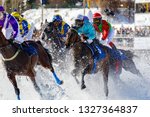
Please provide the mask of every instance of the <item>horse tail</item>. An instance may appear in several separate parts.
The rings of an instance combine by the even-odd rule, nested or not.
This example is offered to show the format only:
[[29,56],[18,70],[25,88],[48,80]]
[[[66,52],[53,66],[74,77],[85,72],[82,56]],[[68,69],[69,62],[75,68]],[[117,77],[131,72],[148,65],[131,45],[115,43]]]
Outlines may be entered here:
[[44,47],[43,46],[41,42],[42,41],[36,41],[37,43],[43,47],[48,56],[50,63],[52,63],[52,57],[49,51],[49,50]]

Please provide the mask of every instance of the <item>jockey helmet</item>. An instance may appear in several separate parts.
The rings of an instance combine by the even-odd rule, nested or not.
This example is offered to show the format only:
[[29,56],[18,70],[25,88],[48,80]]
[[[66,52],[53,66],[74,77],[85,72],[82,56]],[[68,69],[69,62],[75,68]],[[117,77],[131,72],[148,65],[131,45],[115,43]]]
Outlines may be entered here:
[[0,12],[4,12],[5,10],[3,6],[0,6]]
[[84,22],[84,16],[80,14],[76,17],[75,22],[75,26],[78,28],[82,27],[84,23],[83,20]]
[[76,17],[76,20],[83,20],[84,18],[84,16],[80,14]]
[[90,19],[86,16],[85,15],[83,19],[85,20],[89,20]]
[[103,24],[102,23],[102,15],[99,13],[94,13],[93,16],[93,23],[97,25]]
[[93,19],[96,18],[102,18],[102,15],[99,13],[94,13],[93,15]]
[[18,20],[20,20],[21,17],[19,13],[17,12],[12,12],[11,15],[13,16]]
[[59,15],[54,15],[53,18],[53,20],[51,21],[56,22],[61,22],[62,21],[62,17]]

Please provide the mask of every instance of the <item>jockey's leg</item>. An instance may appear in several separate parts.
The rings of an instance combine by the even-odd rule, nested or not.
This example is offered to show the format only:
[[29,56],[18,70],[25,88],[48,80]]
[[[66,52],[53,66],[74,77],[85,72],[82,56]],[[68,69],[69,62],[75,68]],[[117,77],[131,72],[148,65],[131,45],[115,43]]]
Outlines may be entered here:
[[112,41],[112,40],[114,36],[114,30],[115,29],[111,28],[108,35],[107,39],[108,39],[107,43],[111,46],[112,49],[117,50],[117,49],[113,42]]
[[107,42],[109,45],[110,41],[111,43],[114,36],[114,32],[115,33],[113,28],[111,28],[108,35],[107,39],[109,40]]
[[96,39],[94,39],[92,43],[89,44],[92,46],[94,53],[94,57],[98,56],[99,54],[97,47],[96,49],[96,44],[94,40]]
[[113,50],[117,50],[117,49],[113,42],[109,42],[108,44],[110,45]]
[[15,80],[15,75],[12,73],[8,73],[7,75],[15,90],[16,95],[18,100],[20,100],[20,91],[17,85],[16,78]]
[[28,44],[27,44],[25,41],[22,45],[23,50],[28,53],[29,56],[36,55],[37,55],[37,53],[36,49],[32,46]]
[[25,42],[21,44],[15,43],[14,44],[15,47],[25,52],[30,56],[36,55],[37,53],[36,49]]

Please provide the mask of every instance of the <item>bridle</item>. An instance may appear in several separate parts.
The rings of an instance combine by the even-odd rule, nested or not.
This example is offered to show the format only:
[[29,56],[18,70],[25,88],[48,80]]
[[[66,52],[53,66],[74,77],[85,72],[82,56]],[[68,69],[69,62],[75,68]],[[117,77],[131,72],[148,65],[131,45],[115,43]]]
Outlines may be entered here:
[[[2,60],[5,61],[12,61],[13,60],[17,57],[20,52],[20,50],[18,49],[13,56],[9,58],[4,58],[2,55]],[[0,49],[1,53],[4,49],[8,49],[9,52],[10,48],[11,50],[13,45],[9,42],[9,44],[8,45],[0,46]],[[3,38],[1,36],[0,34],[0,38]]]

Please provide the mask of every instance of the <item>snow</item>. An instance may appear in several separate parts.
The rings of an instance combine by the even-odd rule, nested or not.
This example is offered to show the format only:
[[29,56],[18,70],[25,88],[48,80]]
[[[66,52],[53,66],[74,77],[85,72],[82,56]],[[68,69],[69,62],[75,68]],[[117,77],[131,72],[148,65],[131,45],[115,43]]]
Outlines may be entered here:
[[[36,75],[36,80],[41,89],[42,93],[45,96],[41,99],[60,100],[101,100],[106,99],[104,92],[103,86],[104,86],[103,80],[100,72],[96,74],[92,75],[86,75],[85,82],[87,87],[84,91],[80,89],[80,84],[77,84],[75,80],[71,75],[71,71],[74,67],[73,68],[72,57],[68,55],[66,60],[62,66],[64,66],[64,69],[59,70],[59,66],[55,65],[54,66],[55,69],[57,74],[64,82],[65,83],[61,86],[56,85],[51,73],[47,70],[41,67],[36,67],[37,77]],[[141,78],[128,72],[123,70],[123,72],[120,79],[112,79],[110,76],[108,86],[109,84],[109,95],[108,99],[121,100],[149,100],[150,98],[150,92],[149,88],[150,80],[150,56],[149,52],[146,47],[145,49],[147,50],[140,50],[141,46],[145,46],[145,44],[150,42],[146,41],[147,39],[144,40],[145,43],[141,44],[140,45],[140,41],[134,45],[137,45],[135,49],[140,49],[134,53],[138,56],[134,58],[137,67],[141,72],[144,77],[145,78]],[[0,99],[3,100],[16,100],[14,89],[12,85],[8,79],[7,76],[6,72],[2,63],[2,61],[0,61]],[[67,23],[72,24],[73,24],[75,18],[80,12],[80,14],[84,14],[84,9],[44,9],[44,21],[46,18],[49,22],[50,21],[52,20],[52,16],[59,13]],[[21,99],[26,100],[40,100],[41,98],[37,92],[35,91],[33,86],[29,78],[24,76],[17,76],[17,82],[21,92]],[[35,24],[36,28],[40,28],[41,16],[41,10],[40,8],[38,9],[33,9],[25,12],[24,15],[29,21],[29,22],[33,22]],[[89,9],[85,9],[85,14],[88,14]],[[97,11],[97,9],[92,9],[92,12]],[[78,77],[79,81],[81,81],[81,77]],[[150,48],[150,46],[147,47]]]

